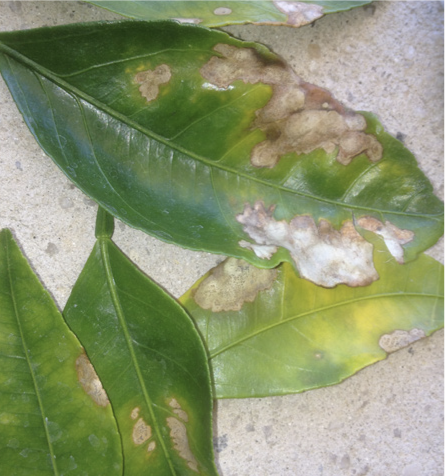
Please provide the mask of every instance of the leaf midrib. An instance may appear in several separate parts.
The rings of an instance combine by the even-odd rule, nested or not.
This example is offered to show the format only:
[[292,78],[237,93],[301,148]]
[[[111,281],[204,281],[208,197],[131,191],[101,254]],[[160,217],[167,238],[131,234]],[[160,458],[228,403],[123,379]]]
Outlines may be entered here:
[[283,320],[262,328],[257,331],[249,333],[248,335],[237,340],[219,349],[215,352],[209,351],[209,360],[210,360],[236,346],[263,333],[267,332],[282,325],[284,325],[294,320],[320,312],[329,311],[338,307],[354,304],[368,300],[386,298],[390,297],[393,298],[418,297],[426,298],[443,299],[444,295],[434,294],[412,293],[405,293],[401,294],[396,292],[390,293],[382,293],[344,301],[303,312],[297,315],[293,315]]
[[9,236],[5,233],[3,239],[5,244],[7,264],[8,279],[10,290],[11,300],[13,305],[14,313],[17,322],[17,326],[19,331],[23,348],[24,356],[26,360],[33,383],[36,397],[42,419],[51,460],[51,464],[54,471],[54,476],[59,476],[59,471],[56,462],[56,457],[49,433],[48,424],[48,419],[44,410],[41,394],[33,368],[32,363],[28,355],[26,342],[20,319],[20,315],[15,295],[16,295],[13,283],[12,270],[13,266],[10,259],[12,258],[9,245]]
[[128,329],[115,282],[109,254],[109,247],[114,245],[108,237],[98,237],[97,241],[99,245],[100,253],[104,265],[107,283],[115,311],[123,332],[124,336],[138,380],[141,389],[147,406],[157,439],[162,448],[164,455],[170,469],[172,476],[177,474],[173,466],[169,453],[167,449],[156,417],[153,408],[153,403],[148,393],[139,364],[135,352],[133,345],[133,340]]
[[338,201],[320,197],[298,191],[249,175],[245,173],[209,160],[202,156],[196,154],[147,129],[131,119],[84,92],[76,87],[65,81],[59,76],[0,41],[0,51],[27,67],[32,71],[36,72],[51,81],[62,89],[79,97],[86,102],[92,105],[117,120],[172,149],[177,151],[202,163],[210,168],[215,168],[253,182],[285,192],[290,193],[316,201],[351,210],[362,210],[370,212],[390,214],[416,218],[421,217],[425,217],[439,222],[442,214],[409,213],[393,210],[386,210],[369,207],[343,203]]

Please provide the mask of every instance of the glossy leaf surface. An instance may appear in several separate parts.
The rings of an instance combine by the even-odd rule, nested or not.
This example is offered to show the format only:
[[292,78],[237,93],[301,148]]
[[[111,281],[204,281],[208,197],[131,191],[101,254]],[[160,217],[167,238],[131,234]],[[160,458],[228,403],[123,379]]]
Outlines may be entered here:
[[96,232],[97,242],[74,288],[64,311],[65,318],[79,337],[103,382],[114,410],[122,439],[124,458],[124,474],[131,476],[136,474],[173,475],[217,474],[213,462],[211,419],[212,403],[209,372],[205,350],[192,321],[176,302],[140,272],[118,249],[110,240],[112,224],[102,209],[98,215]]
[[[325,91],[303,82],[277,57],[261,45],[238,41],[221,32],[169,22],[118,22],[114,23],[84,24],[0,34],[0,69],[29,127],[41,145],[73,182],[111,213],[131,225],[166,241],[193,249],[201,249],[242,258],[262,267],[272,267],[296,254],[297,265],[301,252],[280,247],[294,240],[280,237],[279,246],[251,251],[252,245],[264,245],[262,237],[255,240],[242,224],[240,216],[254,210],[270,221],[288,224],[295,218],[336,229],[371,218],[375,230],[385,227],[410,236],[402,241],[406,262],[433,244],[443,232],[443,208],[410,152],[397,140],[385,133],[376,118],[369,114],[362,116],[346,110]],[[341,121],[363,122],[367,130],[358,134],[383,150],[381,158],[359,154],[347,165],[338,161],[339,147],[320,138],[316,126],[309,135],[310,140],[323,141],[313,151],[302,153],[290,152],[286,139],[297,121],[301,128],[305,114],[312,118],[321,116]],[[278,163],[265,166],[252,165],[254,154],[271,146],[283,148],[276,152]],[[283,119],[283,110],[300,99],[305,101],[303,110],[293,111],[292,106]],[[270,159],[275,154],[259,154],[260,159]],[[220,78],[230,73],[242,79]],[[320,270],[326,269],[324,263],[316,263]],[[334,129],[325,131],[329,138]]]
[[32,476],[93,474],[106,476],[122,474],[122,459],[120,438],[110,405],[81,346],[66,324],[49,295],[43,288],[23,256],[8,230],[0,232],[0,466],[2,474],[13,476]]
[[348,10],[371,3],[371,1],[311,1],[293,2],[257,1],[151,1],[99,1],[87,2],[120,14],[127,17],[142,20],[156,20],[177,19],[182,22],[199,24],[203,26],[215,27],[233,24],[242,24],[246,23],[299,26],[310,23],[325,14]]
[[[181,298],[181,302],[196,321],[208,348],[213,376],[216,396],[220,398],[247,397],[288,394],[338,383],[364,367],[385,358],[387,354],[443,327],[443,265],[423,254],[414,262],[400,266],[383,249],[382,244],[376,243],[375,257],[382,279],[365,288],[352,288],[342,285],[332,289],[324,289],[298,277],[287,262],[280,266],[277,278],[270,289],[260,292],[254,302],[246,302],[238,312],[212,312],[199,307],[193,297],[204,278],[199,281]],[[237,273],[243,273],[240,265]]]

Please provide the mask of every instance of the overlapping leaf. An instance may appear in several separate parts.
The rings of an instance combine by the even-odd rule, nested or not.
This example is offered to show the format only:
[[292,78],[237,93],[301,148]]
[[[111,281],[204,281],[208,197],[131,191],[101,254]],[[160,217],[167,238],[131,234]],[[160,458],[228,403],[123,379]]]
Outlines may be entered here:
[[[261,291],[253,302],[245,302],[240,311],[225,311],[215,312],[201,308],[193,298],[208,275],[196,283],[180,300],[197,323],[208,348],[213,376],[216,396],[220,398],[251,397],[295,393],[340,382],[364,367],[385,358],[388,352],[394,351],[443,327],[443,265],[423,254],[414,262],[401,266],[394,262],[380,243],[376,243],[375,257],[381,279],[370,286],[362,288],[352,288],[342,285],[334,289],[324,289],[298,277],[287,262],[279,267],[277,277],[269,289]],[[213,306],[220,309],[233,304],[233,286],[237,289],[239,300],[257,279],[247,266],[238,262],[211,284],[213,293],[208,293]]]
[[0,463],[1,473],[9,476],[89,474],[108,476],[122,474],[122,460],[120,439],[109,401],[81,346],[64,321],[47,292],[42,287],[7,230],[0,232]]
[[113,226],[109,216],[101,210],[98,215],[96,232],[98,240],[74,288],[64,311],[66,320],[79,337],[99,374],[112,404],[122,438],[124,457],[124,473],[130,476],[139,474],[172,475],[217,474],[213,461],[211,421],[212,401],[209,372],[205,350],[192,321],[177,303],[146,277],[124,256],[110,240]]
[[347,10],[371,3],[371,1],[312,1],[292,2],[270,1],[155,1],[104,1],[100,0],[88,2],[128,17],[143,20],[156,20],[177,19],[185,23],[193,23],[211,27],[245,23],[300,26],[310,23],[326,14]]
[[[262,267],[272,267],[284,260],[299,260],[304,253],[316,261],[323,253],[292,249],[293,236],[279,236],[278,245],[253,227],[248,233],[245,222],[254,214],[260,226],[283,227],[288,234],[295,226],[304,233],[311,227],[312,238],[323,235],[323,245],[334,246],[337,241],[342,242],[341,262],[348,263],[348,235],[357,223],[372,221],[367,229],[395,236],[407,262],[435,242],[443,231],[443,208],[410,152],[397,140],[385,133],[376,118],[366,113],[363,117],[346,110],[325,91],[303,82],[276,56],[260,45],[238,41],[221,32],[169,22],[119,22],[75,25],[0,34],[0,69],[28,125],[40,144],[71,180],[113,214],[129,224],[161,239],[194,249],[201,249],[242,258]],[[311,152],[291,151],[286,139],[297,122],[302,128],[307,115],[334,119],[353,128],[366,117],[367,128],[357,136],[378,151],[337,160],[349,147],[348,142],[324,142],[318,135],[321,127],[315,126],[308,137],[319,145]],[[266,158],[266,167],[252,165],[255,150],[260,161]],[[304,103],[303,112],[291,108],[301,99]],[[350,139],[356,131],[350,130],[343,138]],[[348,232],[335,232],[346,224]],[[317,266],[322,271],[326,264],[318,261]],[[273,152],[264,156],[264,146]],[[328,139],[333,130],[326,130]]]

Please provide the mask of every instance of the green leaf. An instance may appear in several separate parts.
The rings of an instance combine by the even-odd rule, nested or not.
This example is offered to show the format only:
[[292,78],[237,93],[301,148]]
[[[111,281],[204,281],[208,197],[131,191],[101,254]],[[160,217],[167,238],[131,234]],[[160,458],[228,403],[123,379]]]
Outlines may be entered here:
[[371,3],[371,1],[313,1],[291,2],[260,1],[149,1],[103,1],[99,0],[87,2],[130,18],[142,20],[178,20],[183,23],[193,23],[211,27],[215,27],[233,24],[243,24],[247,23],[260,24],[285,25],[298,27],[310,23],[328,13],[343,11]]
[[0,232],[0,437],[0,466],[2,474],[13,476],[37,476],[71,474],[118,475],[122,474],[121,444],[113,414],[107,397],[81,346],[66,324],[53,302],[32,271],[13,239],[8,229]]
[[[300,275],[329,288],[343,282],[353,286],[369,284],[378,277],[372,265],[371,246],[356,232],[360,227],[380,233],[399,262],[412,260],[421,251],[434,244],[443,231],[443,207],[410,152],[401,143],[386,133],[373,115],[348,111],[326,91],[301,80],[275,55],[260,45],[236,40],[221,32],[169,22],[118,22],[66,26],[0,34],[0,69],[27,123],[40,144],[74,183],[116,217],[161,239],[193,249],[200,249],[242,258],[261,267],[274,267],[282,261],[295,262]],[[338,262],[344,263],[338,274]]]
[[435,331],[443,326],[443,265],[423,254],[414,262],[400,266],[385,252],[381,243],[376,243],[375,258],[382,279],[365,288],[352,288],[342,285],[334,289],[324,289],[298,277],[291,266],[285,263],[278,268],[277,277],[252,298],[243,304],[240,311],[213,311],[203,309],[195,300],[205,307],[217,309],[234,308],[235,299],[241,306],[243,297],[250,291],[261,288],[258,272],[269,272],[273,270],[260,270],[238,260],[225,262],[196,283],[180,300],[195,320],[207,345],[214,380],[215,394],[217,398],[254,397],[294,393],[338,383],[366,366],[385,358],[387,354]]
[[140,474],[171,475],[217,474],[213,461],[211,417],[212,413],[212,399],[209,372],[206,354],[200,338],[190,318],[177,303],[139,271],[118,249],[110,240],[112,228],[104,210],[99,210],[96,229],[97,242],[74,288],[64,311],[65,318],[85,347],[106,389],[114,410],[123,443],[125,474],[132,476]]

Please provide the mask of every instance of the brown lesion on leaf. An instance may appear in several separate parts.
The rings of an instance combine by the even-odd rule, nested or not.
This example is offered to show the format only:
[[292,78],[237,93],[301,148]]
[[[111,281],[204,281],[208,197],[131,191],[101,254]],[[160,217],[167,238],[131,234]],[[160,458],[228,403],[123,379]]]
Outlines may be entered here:
[[233,12],[232,11],[230,8],[226,7],[217,7],[213,12],[213,14],[219,16],[224,16],[229,15]]
[[245,302],[253,302],[260,291],[270,289],[277,276],[277,270],[273,269],[260,269],[243,260],[234,258],[228,258],[210,271],[209,276],[200,283],[193,296],[196,303],[203,309],[209,309],[213,312],[232,311],[239,311]]
[[170,429],[170,436],[172,440],[175,450],[179,453],[180,457],[184,459],[189,467],[189,468],[198,473],[198,464],[195,457],[192,452],[190,448],[187,433],[186,427],[184,423],[178,419],[174,417],[167,417],[167,424]]
[[183,421],[188,422],[188,414],[182,409],[180,405],[176,399],[172,398],[173,399],[170,399],[168,403],[171,408],[172,408],[174,413],[180,417]]
[[237,80],[241,80],[246,83],[254,84],[261,82],[268,84],[272,83],[277,84],[282,81],[283,73],[287,71],[283,62],[277,61],[271,64],[267,64],[262,60],[254,49],[248,48],[240,48],[230,45],[221,43],[214,46],[214,50],[222,56],[222,58],[214,56],[201,68],[200,72],[203,78],[221,88],[228,88],[230,84]]
[[390,353],[394,352],[413,343],[414,342],[426,336],[424,331],[420,329],[414,328],[409,331],[403,330],[396,330],[389,334],[382,335],[379,341],[379,345],[385,352]]
[[193,471],[198,472],[198,463],[190,448],[187,434],[187,430],[185,425],[189,420],[187,412],[183,410],[178,401],[174,398],[171,398],[166,401],[178,418],[172,417],[167,417],[167,424],[170,429],[170,434],[174,447],[182,458],[187,462],[187,464]]
[[151,441],[148,446],[147,448],[147,452],[153,452],[156,447],[156,443],[155,441]]
[[82,353],[76,360],[76,370],[78,379],[85,392],[92,398],[94,402],[100,406],[105,407],[110,403],[106,393],[99,378],[87,356],[83,351]]
[[133,427],[132,434],[132,439],[135,445],[140,445],[144,443],[151,438],[152,434],[151,426],[146,423],[143,418],[139,418],[135,423]]
[[239,243],[242,247],[253,250],[258,257],[269,259],[281,246],[289,251],[293,259],[301,277],[328,288],[341,284],[346,284],[353,287],[358,286],[366,286],[378,279],[378,274],[374,267],[373,260],[373,247],[356,230],[351,220],[345,221],[340,230],[336,230],[327,220],[320,220],[317,225],[313,218],[305,215],[295,216],[289,223],[284,220],[278,221],[273,218],[274,206],[266,209],[262,201],[257,201],[253,206],[246,204],[243,213],[236,216],[237,221],[243,225],[243,229],[255,243],[251,243],[243,240]]
[[139,88],[141,95],[147,99],[147,103],[157,98],[159,91],[159,85],[165,84],[169,82],[171,78],[171,72],[170,67],[166,64],[162,64],[157,66],[154,70],[150,70],[138,72],[134,78],[135,82],[141,84]]
[[203,78],[220,88],[226,89],[236,80],[251,84],[262,83],[272,87],[272,97],[265,106],[256,112],[256,118],[252,125],[253,129],[258,128],[264,132],[266,139],[255,146],[251,152],[251,164],[256,167],[274,167],[282,156],[292,152],[298,155],[309,153],[317,149],[323,149],[328,153],[332,153],[337,149],[336,160],[346,166],[358,155],[364,154],[374,163],[382,158],[383,148],[375,136],[365,133],[367,123],[363,116],[347,109],[326,90],[303,81],[282,61],[265,61],[253,48],[240,48],[226,44],[217,44],[214,49],[221,57],[214,56],[201,68],[200,72]]
[[298,27],[308,24],[323,16],[324,14],[324,10],[322,6],[308,3],[289,1],[280,1],[274,0],[273,2],[278,10],[287,15],[287,19],[286,24],[291,26]]
[[408,243],[413,240],[415,235],[412,231],[400,229],[390,222],[386,220],[385,224],[375,218],[366,216],[357,220],[357,224],[364,229],[372,232],[382,237],[388,249],[388,250],[398,263],[403,264],[404,262],[404,254],[403,245]]
[[137,420],[134,424],[132,429],[132,433],[131,437],[134,444],[138,446],[148,441],[147,452],[152,452],[156,447],[156,442],[152,438],[152,430],[151,426],[146,423],[142,417],[139,417],[140,413],[140,407],[136,406],[137,407],[133,408],[130,414],[130,418],[133,420]]

